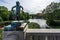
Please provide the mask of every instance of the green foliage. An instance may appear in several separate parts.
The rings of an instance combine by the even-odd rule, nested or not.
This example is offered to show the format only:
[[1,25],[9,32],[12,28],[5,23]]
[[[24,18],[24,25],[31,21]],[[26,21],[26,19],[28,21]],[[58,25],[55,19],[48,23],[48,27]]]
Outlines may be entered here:
[[50,26],[55,29],[60,29],[60,20],[54,20],[55,24],[54,22],[54,25]]
[[54,10],[52,13],[48,13],[46,14],[47,22],[48,25],[57,25],[58,24],[59,26],[60,23],[54,21],[54,20],[59,19],[60,19],[60,9],[58,9]]
[[53,11],[52,13],[48,13],[46,14],[47,20],[47,24],[50,25],[54,23],[55,15],[55,13]]
[[60,2],[56,3],[58,2],[53,2],[47,6],[46,9],[43,10],[42,13],[50,13],[59,8],[60,4]]
[[9,21],[12,20],[13,15],[12,11],[9,11]]
[[41,12],[46,13],[46,17],[49,17],[46,19],[59,19],[60,17],[60,11],[59,7],[60,5],[60,1],[59,3],[55,2],[53,2],[47,6],[46,9],[45,9]]
[[53,12],[55,15],[55,19],[59,19],[60,21],[60,9],[58,9]]
[[3,20],[0,16],[0,21],[4,21]]
[[7,8],[3,6],[0,6],[0,16],[3,20],[4,21],[9,20],[9,13]]
[[32,18],[32,16],[28,16],[30,17],[31,20]]
[[[8,21],[13,20],[13,13],[16,11],[14,10],[12,14],[12,11],[8,11],[8,9],[6,7],[2,6],[0,6],[0,21]],[[23,10],[23,13],[20,13],[20,19],[23,20],[28,20],[30,17],[31,19],[31,17],[28,12],[24,12]]]
[[29,23],[28,26],[28,28],[33,29],[40,29],[40,26],[36,23]]
[[28,12],[24,12],[20,14],[21,20],[28,20],[30,17]]
[[0,27],[0,40],[2,40],[2,31],[3,31]]
[[60,29],[60,26],[53,25],[55,26],[50,26],[55,29]]

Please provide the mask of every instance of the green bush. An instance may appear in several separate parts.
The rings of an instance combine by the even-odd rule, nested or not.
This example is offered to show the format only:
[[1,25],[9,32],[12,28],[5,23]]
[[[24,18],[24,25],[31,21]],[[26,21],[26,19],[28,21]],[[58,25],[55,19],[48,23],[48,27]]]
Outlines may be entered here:
[[0,27],[0,40],[2,40],[2,29]]
[[30,23],[28,24],[28,28],[32,29],[30,28],[35,29],[40,29],[40,25],[39,25],[36,23]]
[[0,21],[3,21],[2,17],[0,17]]
[[11,21],[2,21],[1,23],[0,21],[0,26],[4,26],[3,27],[8,25],[11,24]]
[[49,25],[53,25],[55,22],[52,20],[47,20],[46,24],[47,23]]

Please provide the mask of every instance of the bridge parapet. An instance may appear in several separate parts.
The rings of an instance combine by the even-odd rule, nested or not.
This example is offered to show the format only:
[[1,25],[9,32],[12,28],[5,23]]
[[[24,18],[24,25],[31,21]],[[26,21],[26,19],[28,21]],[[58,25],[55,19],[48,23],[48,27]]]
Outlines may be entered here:
[[[23,24],[22,24],[21,28],[25,29],[22,31],[3,31],[3,40],[60,40],[60,29],[29,29],[27,24],[25,23]],[[24,25],[24,26],[23,27],[23,25]]]
[[28,29],[26,32],[26,40],[60,40],[60,29]]

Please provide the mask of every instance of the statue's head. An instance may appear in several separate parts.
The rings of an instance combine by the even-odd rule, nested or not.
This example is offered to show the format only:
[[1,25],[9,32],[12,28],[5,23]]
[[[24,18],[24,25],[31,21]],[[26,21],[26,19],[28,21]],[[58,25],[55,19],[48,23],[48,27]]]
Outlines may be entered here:
[[19,1],[16,1],[16,5],[20,6],[18,5],[20,5]]

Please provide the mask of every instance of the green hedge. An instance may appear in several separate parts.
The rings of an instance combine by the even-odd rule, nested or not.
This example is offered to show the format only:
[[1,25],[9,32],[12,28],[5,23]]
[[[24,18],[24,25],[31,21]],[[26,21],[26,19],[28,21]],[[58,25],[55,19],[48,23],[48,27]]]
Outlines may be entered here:
[[36,23],[28,23],[28,28],[33,29],[40,29],[40,25],[39,25]]

